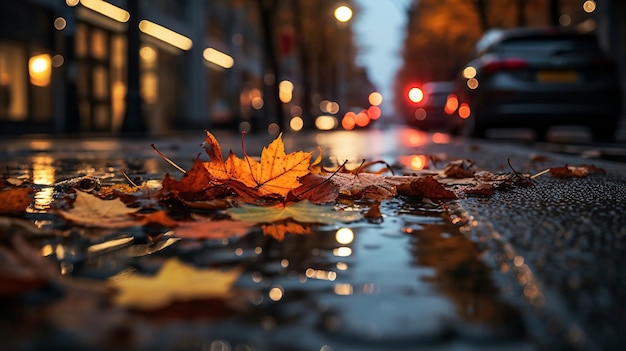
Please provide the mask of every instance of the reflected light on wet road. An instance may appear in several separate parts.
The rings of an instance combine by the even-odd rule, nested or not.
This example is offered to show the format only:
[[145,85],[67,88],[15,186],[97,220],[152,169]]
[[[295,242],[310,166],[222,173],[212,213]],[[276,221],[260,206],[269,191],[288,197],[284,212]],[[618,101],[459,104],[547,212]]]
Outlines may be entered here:
[[409,155],[405,156],[401,156],[399,159],[400,164],[412,170],[422,170],[427,168],[429,163],[429,158],[425,155]]
[[428,142],[428,135],[424,132],[412,129],[403,129],[400,133],[401,140],[404,146],[409,147],[417,147],[426,145]]
[[444,133],[437,132],[432,135],[432,142],[436,144],[446,144],[450,143],[450,137],[449,135]]
[[[55,168],[53,165],[54,159],[48,155],[37,155],[32,158],[32,179],[34,184],[49,186],[55,183]],[[33,210],[43,210],[49,208],[51,203],[53,200],[53,187],[44,187],[34,194]]]
[[351,243],[354,239],[354,235],[353,231],[349,228],[343,228],[338,229],[335,236],[337,242],[340,244],[347,244]]
[[396,133],[380,130],[373,129],[368,131],[368,138],[364,138],[358,133],[351,131],[339,131],[327,133],[321,133],[316,136],[316,142],[324,151],[326,157],[339,164],[347,160],[348,162],[347,166],[358,166],[362,159],[374,160],[383,159],[383,156],[392,154],[397,151],[399,141]]

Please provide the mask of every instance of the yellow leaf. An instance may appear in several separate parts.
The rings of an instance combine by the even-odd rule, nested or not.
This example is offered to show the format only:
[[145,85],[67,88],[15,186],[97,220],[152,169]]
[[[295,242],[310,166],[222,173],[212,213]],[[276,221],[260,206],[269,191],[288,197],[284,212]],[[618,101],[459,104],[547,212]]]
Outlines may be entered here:
[[64,218],[78,224],[94,227],[98,227],[121,228],[138,225],[143,225],[144,221],[134,219],[128,215],[138,211],[136,208],[129,208],[118,198],[114,200],[103,200],[95,196],[77,190],[74,206],[71,210],[67,211],[58,210],[58,213]]
[[119,289],[119,293],[115,295],[113,301],[116,305],[148,310],[162,308],[175,301],[185,301],[212,298],[228,298],[232,286],[241,274],[242,268],[235,268],[228,271],[223,271],[215,269],[199,269],[186,264],[175,258],[169,258],[155,276],[145,276],[133,273],[114,276],[109,279],[109,284],[113,287]]

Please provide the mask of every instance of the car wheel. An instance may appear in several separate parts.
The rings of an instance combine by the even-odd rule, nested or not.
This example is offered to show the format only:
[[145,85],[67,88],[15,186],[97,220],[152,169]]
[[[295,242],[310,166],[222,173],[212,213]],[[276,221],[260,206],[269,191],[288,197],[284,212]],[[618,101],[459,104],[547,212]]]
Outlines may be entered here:
[[533,128],[533,130],[535,134],[536,140],[542,141],[546,141],[547,139],[547,137],[548,127],[546,127],[540,126],[542,127],[537,127]]
[[471,136],[477,138],[484,138],[486,137],[486,133],[487,127],[484,123],[478,122],[474,116],[473,121],[471,127]]
[[600,142],[604,141],[608,142],[613,141],[615,136],[615,132],[617,129],[617,127],[609,127],[603,126],[601,127],[595,126],[590,127],[590,128],[592,132],[594,141],[600,141]]

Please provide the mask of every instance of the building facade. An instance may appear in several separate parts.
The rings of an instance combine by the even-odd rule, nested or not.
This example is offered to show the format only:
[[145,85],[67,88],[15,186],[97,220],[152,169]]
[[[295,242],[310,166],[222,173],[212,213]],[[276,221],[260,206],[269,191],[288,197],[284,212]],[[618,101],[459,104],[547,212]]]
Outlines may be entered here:
[[[138,13],[129,13],[128,1],[74,0],[13,0],[0,2],[0,126],[1,134],[38,133],[119,133],[123,127],[133,78],[138,80],[139,115],[129,118],[141,118],[147,132],[154,134],[166,133],[174,129],[237,125],[243,111],[239,97],[242,89],[259,89],[262,71],[254,12],[246,1],[213,1],[169,0],[137,1],[134,10]],[[138,69],[129,64],[130,16],[135,16],[139,23]],[[211,58],[207,49],[225,59],[227,63]]]

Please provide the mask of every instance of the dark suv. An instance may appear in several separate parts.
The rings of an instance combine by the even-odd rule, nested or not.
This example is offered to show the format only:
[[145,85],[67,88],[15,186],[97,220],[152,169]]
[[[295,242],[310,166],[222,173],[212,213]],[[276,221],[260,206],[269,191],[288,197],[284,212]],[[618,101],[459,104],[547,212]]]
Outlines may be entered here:
[[549,127],[559,125],[575,125],[588,127],[596,139],[608,140],[613,138],[619,123],[621,108],[621,94],[617,63],[599,47],[596,35],[554,28],[521,28],[517,29],[488,31],[477,44],[475,58],[466,65],[460,75],[456,92],[451,97],[469,106],[472,112],[467,121],[473,136],[483,137],[489,128],[532,128],[539,139],[544,138]]

